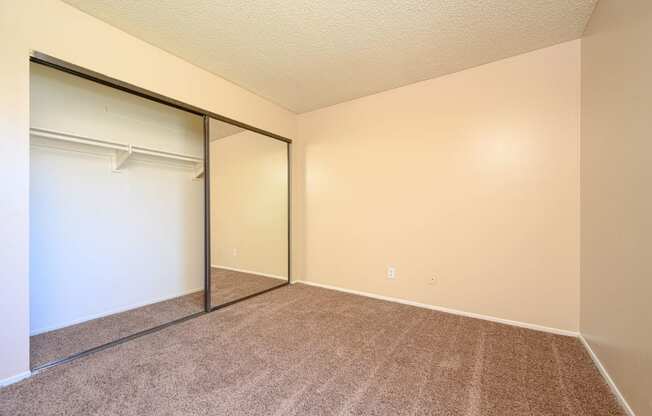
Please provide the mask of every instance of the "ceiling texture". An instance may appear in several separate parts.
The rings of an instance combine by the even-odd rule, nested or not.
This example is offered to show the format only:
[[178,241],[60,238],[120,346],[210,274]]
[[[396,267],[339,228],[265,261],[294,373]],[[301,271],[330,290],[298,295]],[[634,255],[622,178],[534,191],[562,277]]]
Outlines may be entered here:
[[580,37],[598,0],[241,0],[63,0],[75,7],[145,41],[239,85],[296,113],[302,113],[378,92],[447,74]]

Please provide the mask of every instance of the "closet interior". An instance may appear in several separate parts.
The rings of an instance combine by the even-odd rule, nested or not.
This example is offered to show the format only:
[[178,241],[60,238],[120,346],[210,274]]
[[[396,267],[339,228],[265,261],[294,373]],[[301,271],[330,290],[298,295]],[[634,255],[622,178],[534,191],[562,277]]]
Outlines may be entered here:
[[36,63],[31,63],[30,178],[30,285],[31,367],[37,368],[204,310],[204,147],[203,118],[141,97]]

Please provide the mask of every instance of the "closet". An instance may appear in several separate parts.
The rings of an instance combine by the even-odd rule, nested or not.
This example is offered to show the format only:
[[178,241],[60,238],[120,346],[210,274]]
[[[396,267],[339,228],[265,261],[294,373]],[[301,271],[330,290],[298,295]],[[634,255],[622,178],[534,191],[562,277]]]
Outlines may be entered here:
[[34,51],[30,66],[30,349],[32,370],[40,370],[99,351],[289,284],[290,278],[290,140],[285,138],[93,72]]

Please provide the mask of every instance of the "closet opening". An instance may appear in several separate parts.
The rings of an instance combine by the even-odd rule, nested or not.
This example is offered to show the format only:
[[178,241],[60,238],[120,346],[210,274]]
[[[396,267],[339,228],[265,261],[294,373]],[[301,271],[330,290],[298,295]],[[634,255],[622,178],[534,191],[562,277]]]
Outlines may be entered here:
[[[289,139],[130,85],[36,52],[32,53],[30,65],[30,364],[33,372],[76,359],[290,283]],[[245,188],[226,179],[234,167],[245,164],[254,170]],[[237,242],[241,263],[224,258],[220,246]],[[228,128],[240,134],[212,147],[212,134],[219,134]],[[211,176],[210,160],[214,162],[216,178]],[[211,218],[218,226],[211,231]],[[216,249],[212,257],[211,242]],[[211,191],[219,200],[211,199]],[[257,194],[251,190],[266,190]]]

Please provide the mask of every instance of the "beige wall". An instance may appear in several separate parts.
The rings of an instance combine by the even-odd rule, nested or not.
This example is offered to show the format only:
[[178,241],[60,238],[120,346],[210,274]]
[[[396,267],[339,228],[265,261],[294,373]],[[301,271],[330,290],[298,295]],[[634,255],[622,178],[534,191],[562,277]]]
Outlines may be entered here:
[[[28,370],[29,316],[28,294],[29,212],[29,66],[28,59],[30,50],[37,50],[113,77],[283,135],[293,137],[295,132],[295,115],[232,84],[131,36],[56,0],[0,0],[0,50],[2,54],[0,69],[0,176],[0,265],[0,329],[0,382]],[[294,212],[297,216],[297,223],[301,223],[300,187],[293,195]],[[292,161],[300,167],[301,161]],[[302,270],[298,263],[294,269]]]
[[651,132],[652,98],[652,3],[648,0],[632,0],[628,1],[602,0],[598,4],[586,31],[582,49],[582,127],[581,150],[581,331],[637,415],[652,415],[652,310],[651,306],[652,282],[651,250],[652,244],[652,136]]
[[[351,101],[299,116],[298,135],[306,147],[305,221],[306,269],[304,277],[309,281],[572,331],[578,330],[579,276],[579,178],[578,156],[580,89],[580,41],[574,41],[450,75]],[[387,279],[386,267],[396,266],[396,280]],[[436,276],[436,285],[428,284],[431,277]]]
[[288,242],[288,217],[287,144],[250,131],[245,131],[211,141],[210,149],[211,211],[211,262],[214,266],[231,268],[287,278]]

